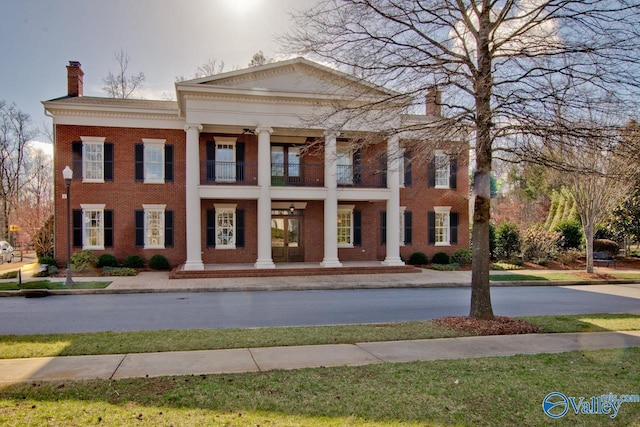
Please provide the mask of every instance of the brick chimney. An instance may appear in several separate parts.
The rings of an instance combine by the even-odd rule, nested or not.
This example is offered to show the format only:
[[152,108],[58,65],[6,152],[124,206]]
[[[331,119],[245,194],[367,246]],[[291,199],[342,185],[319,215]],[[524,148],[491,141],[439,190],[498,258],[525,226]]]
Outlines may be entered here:
[[83,79],[84,73],[81,68],[81,64],[76,61],[69,61],[69,65],[67,66],[68,86],[68,97],[78,97],[83,96]]
[[432,115],[441,116],[441,96],[442,94],[440,90],[438,90],[436,86],[431,86],[428,90],[426,96],[426,115]]

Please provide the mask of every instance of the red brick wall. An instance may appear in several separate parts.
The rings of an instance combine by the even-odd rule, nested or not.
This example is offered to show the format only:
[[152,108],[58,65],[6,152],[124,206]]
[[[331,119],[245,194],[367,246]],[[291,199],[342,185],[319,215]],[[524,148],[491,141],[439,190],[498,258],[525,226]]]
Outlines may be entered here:
[[[98,256],[102,253],[112,253],[121,261],[128,255],[137,254],[147,259],[157,253],[164,255],[173,266],[186,260],[185,222],[185,132],[181,130],[77,126],[57,125],[54,163],[55,177],[55,222],[56,232],[55,257],[63,264],[66,260],[66,203],[61,196],[67,192],[61,172],[67,164],[72,167],[72,142],[81,141],[81,136],[106,137],[105,142],[114,143],[114,178],[113,182],[97,183],[83,183],[81,179],[73,181],[71,185],[71,209],[81,209],[80,204],[105,204],[105,210],[114,210],[114,247],[95,252]],[[174,144],[174,181],[163,184],[146,184],[135,181],[134,145],[142,142],[142,138],[166,139],[166,144]],[[174,247],[161,250],[154,250],[135,248],[135,209],[142,209],[142,204],[166,204],[166,210],[174,210]],[[72,248],[74,253],[82,248]],[[80,171],[74,171],[75,177]]]

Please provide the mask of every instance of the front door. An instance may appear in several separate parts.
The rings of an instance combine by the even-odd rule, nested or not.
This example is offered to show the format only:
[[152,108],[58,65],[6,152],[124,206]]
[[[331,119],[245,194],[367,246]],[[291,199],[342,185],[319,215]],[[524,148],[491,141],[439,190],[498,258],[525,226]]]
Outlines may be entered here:
[[302,239],[302,216],[293,214],[295,215],[272,215],[271,227],[272,241],[272,256],[274,262],[299,262],[303,261],[304,257]]

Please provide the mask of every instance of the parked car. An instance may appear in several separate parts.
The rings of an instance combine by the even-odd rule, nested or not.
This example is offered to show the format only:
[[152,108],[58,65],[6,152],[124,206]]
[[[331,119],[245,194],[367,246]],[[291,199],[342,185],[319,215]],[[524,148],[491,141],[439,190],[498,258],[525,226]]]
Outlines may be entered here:
[[9,262],[9,263],[13,261],[14,255],[13,251],[14,251],[13,247],[6,241],[0,241],[0,263]]

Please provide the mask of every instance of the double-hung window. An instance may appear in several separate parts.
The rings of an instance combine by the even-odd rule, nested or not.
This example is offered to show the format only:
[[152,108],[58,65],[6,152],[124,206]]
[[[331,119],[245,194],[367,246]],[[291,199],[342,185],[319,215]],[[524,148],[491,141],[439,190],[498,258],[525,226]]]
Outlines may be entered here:
[[439,189],[457,189],[457,173],[458,163],[457,156],[448,154],[443,151],[438,150],[429,163],[428,168],[428,186]]
[[165,179],[164,175],[165,167],[165,140],[161,139],[143,139],[144,149],[144,183],[164,183]]
[[338,208],[337,217],[337,239],[338,247],[354,247],[354,205],[347,206],[341,204]]
[[457,212],[451,212],[451,207],[447,206],[436,206],[433,211],[428,212],[429,243],[438,246],[445,246],[457,244],[457,242],[459,215]]
[[449,188],[450,166],[450,160],[449,156],[443,152],[439,151],[435,155],[435,188]]
[[216,182],[232,182],[236,181],[236,138],[215,137],[215,178]]
[[81,204],[82,214],[81,218],[82,222],[81,226],[82,240],[82,248],[86,250],[99,250],[104,249],[105,245],[104,241],[105,223],[104,219],[105,213],[105,204],[95,205]]
[[72,167],[74,180],[81,180],[85,183],[103,183],[106,181],[113,181],[114,171],[114,144],[105,142],[105,137],[93,137],[81,136],[81,141],[72,142]]
[[450,245],[450,207],[435,207],[435,245]]
[[337,184],[348,185],[353,184],[353,151],[349,149],[349,147],[345,145],[338,145],[336,152],[336,164]]
[[145,220],[145,242],[144,249],[161,249],[165,248],[165,237],[164,233],[165,229],[165,205],[143,205]]

